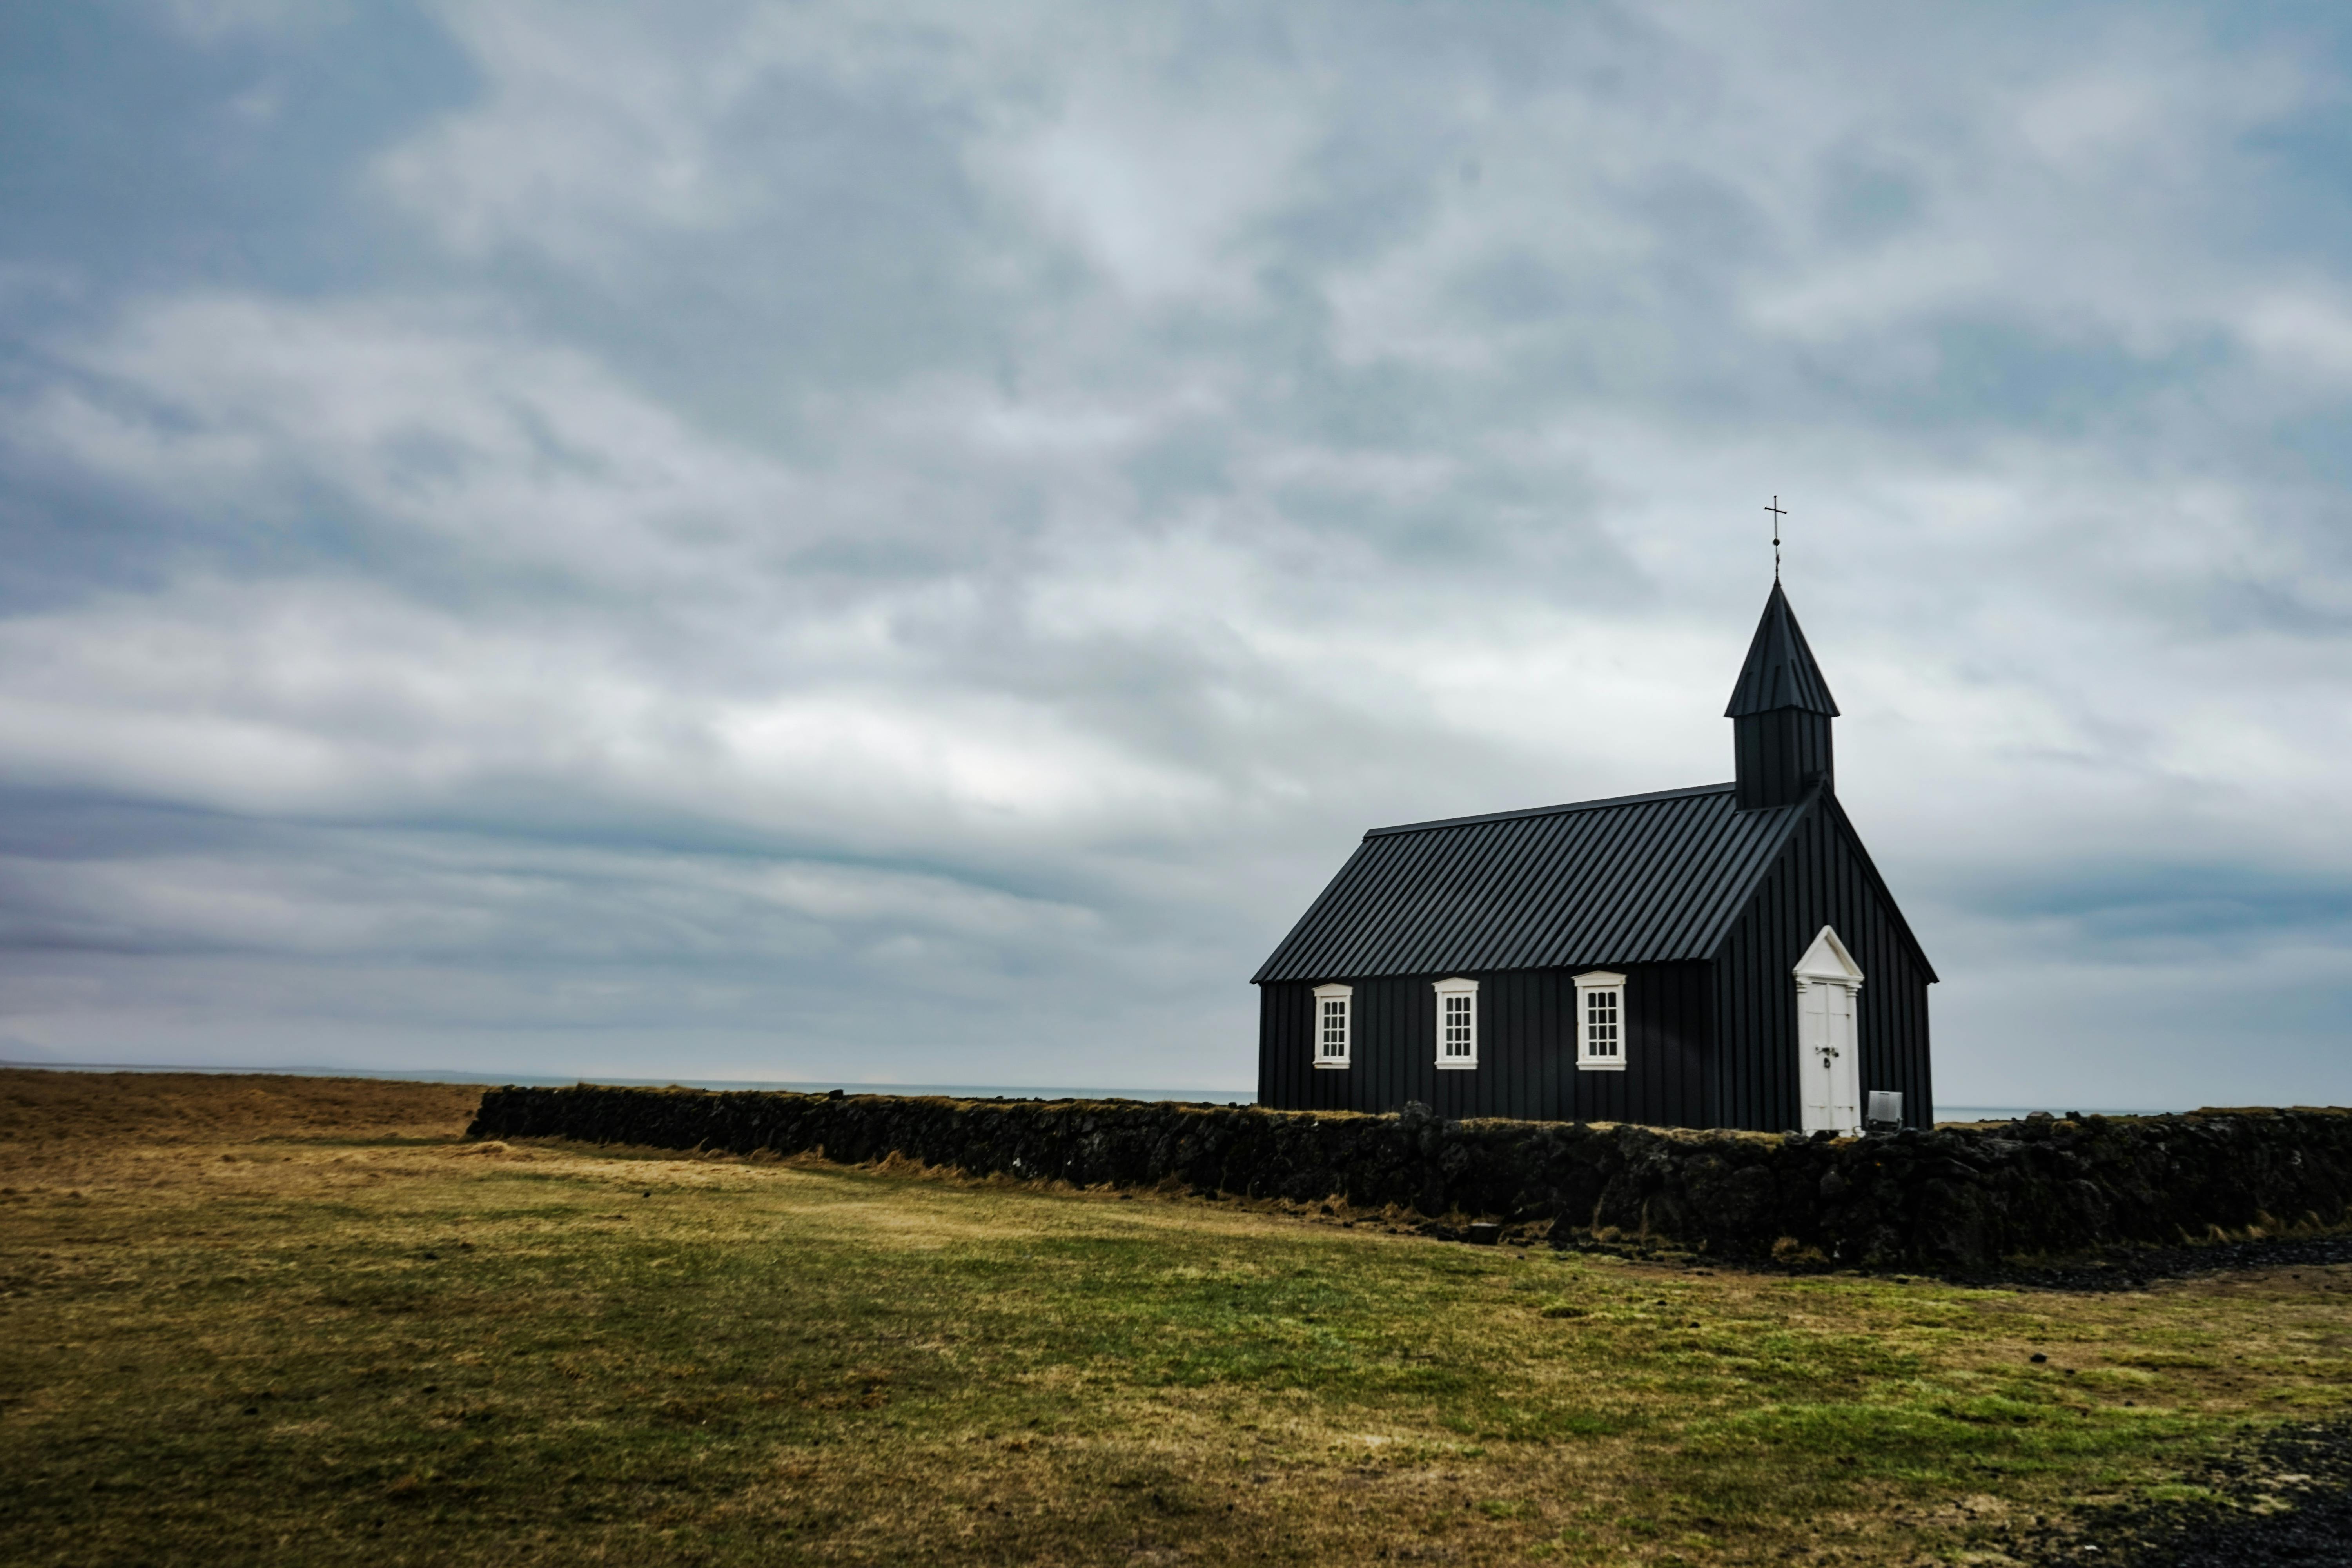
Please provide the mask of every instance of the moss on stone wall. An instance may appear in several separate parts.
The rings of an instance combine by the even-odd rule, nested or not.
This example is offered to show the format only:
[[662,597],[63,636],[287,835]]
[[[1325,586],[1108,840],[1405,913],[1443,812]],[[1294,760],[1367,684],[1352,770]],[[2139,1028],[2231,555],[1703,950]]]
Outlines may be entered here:
[[1415,1106],[1390,1117],[1120,1100],[967,1100],[882,1095],[828,1096],[583,1086],[491,1089],[469,1131],[476,1137],[532,1137],[736,1152],[814,1153],[852,1164],[898,1156],[971,1173],[1092,1185],[1150,1186],[1175,1180],[1196,1192],[1351,1203],[1662,1239],[1729,1257],[1761,1257],[1794,1247],[1842,1263],[1953,1268],[2126,1243],[2172,1244],[2223,1231],[2338,1226],[2352,1218],[2352,1113],[2326,1110],[2245,1110],[2140,1118],[2038,1119],[1841,1140],[1566,1123],[1442,1120]]

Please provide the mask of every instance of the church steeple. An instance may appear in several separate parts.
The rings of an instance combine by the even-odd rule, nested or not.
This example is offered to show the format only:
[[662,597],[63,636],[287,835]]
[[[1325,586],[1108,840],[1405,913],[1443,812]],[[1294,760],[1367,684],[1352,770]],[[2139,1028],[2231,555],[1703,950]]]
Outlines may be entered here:
[[1746,810],[1796,803],[1815,782],[1834,786],[1831,726],[1839,710],[1777,578],[1725,713],[1734,721],[1738,807]]

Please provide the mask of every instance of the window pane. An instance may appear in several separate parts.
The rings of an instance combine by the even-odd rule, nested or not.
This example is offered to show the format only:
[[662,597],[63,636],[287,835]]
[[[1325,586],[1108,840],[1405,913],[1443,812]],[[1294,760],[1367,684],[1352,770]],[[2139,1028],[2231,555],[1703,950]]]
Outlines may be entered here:
[[1586,992],[1587,1052],[1592,1058],[1614,1058],[1620,1055],[1620,1014],[1622,993],[1617,990],[1595,990]]
[[1319,1054],[1327,1058],[1340,1058],[1348,1055],[1348,1015],[1349,1004],[1345,999],[1327,998],[1322,1002],[1322,1016],[1318,1047]]
[[1448,1058],[1466,1059],[1474,1054],[1472,1024],[1473,998],[1467,994],[1449,994],[1442,998],[1443,1012],[1442,1053]]

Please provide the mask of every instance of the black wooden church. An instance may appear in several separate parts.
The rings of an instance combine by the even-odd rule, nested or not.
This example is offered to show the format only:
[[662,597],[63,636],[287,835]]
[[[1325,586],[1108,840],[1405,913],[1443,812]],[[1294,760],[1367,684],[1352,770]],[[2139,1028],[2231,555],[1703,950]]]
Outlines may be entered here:
[[1418,1100],[1443,1114],[1756,1129],[1855,1130],[1874,1091],[1897,1091],[1905,1124],[1932,1122],[1927,987],[1937,978],[1834,795],[1831,726],[1839,710],[1777,580],[1726,711],[1734,727],[1734,783],[1374,829],[1254,977],[1261,991],[1260,1105],[1386,1112]]

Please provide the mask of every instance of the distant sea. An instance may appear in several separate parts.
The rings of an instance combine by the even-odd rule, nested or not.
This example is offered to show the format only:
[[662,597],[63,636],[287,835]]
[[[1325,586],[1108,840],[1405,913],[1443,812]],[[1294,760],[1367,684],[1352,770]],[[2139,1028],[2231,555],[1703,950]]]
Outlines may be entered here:
[[2084,1115],[2143,1116],[2174,1113],[2188,1107],[2126,1108],[2053,1103],[2048,1105],[1996,1107],[1939,1105],[1935,1109],[1938,1121],[1966,1121],[2017,1120],[2043,1110],[2062,1118],[2071,1110]]
[[[773,1089],[822,1093],[838,1089],[845,1093],[1017,1100],[1109,1099],[1254,1105],[1255,1089],[1239,1089],[844,1082],[669,1078],[578,1077],[469,1072],[451,1069],[404,1069],[316,1066],[272,1067],[213,1067],[0,1060],[0,1067],[72,1071],[186,1072],[215,1074],[259,1073],[295,1076],[361,1078],[471,1084],[564,1085],[583,1081],[618,1085],[676,1086],[718,1090]],[[2045,1109],[2054,1114],[2154,1115],[2185,1107],[2136,1108],[2053,1103],[2045,1106],[1938,1105],[1937,1119],[1944,1121],[2009,1121]]]

